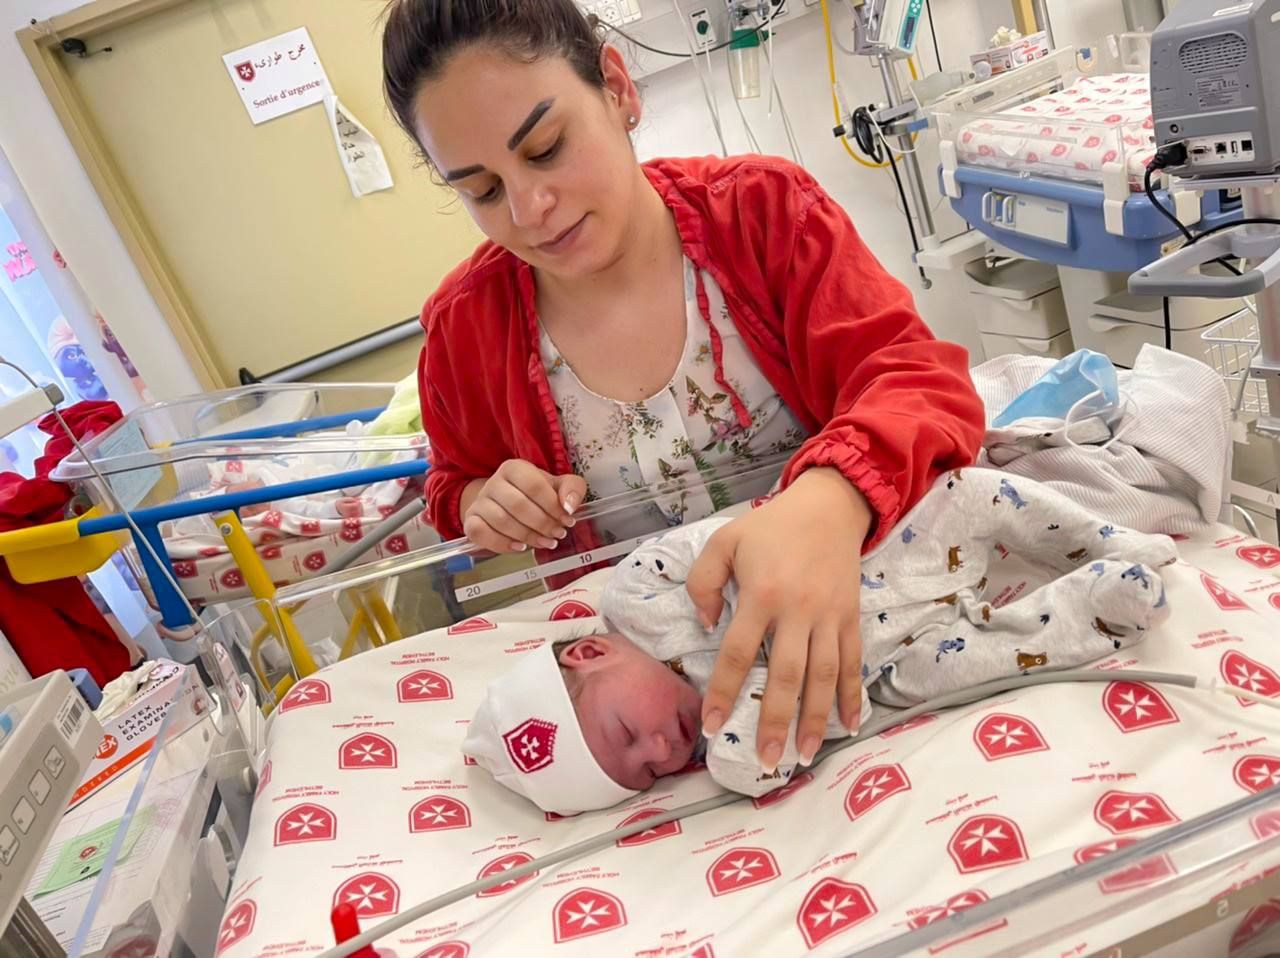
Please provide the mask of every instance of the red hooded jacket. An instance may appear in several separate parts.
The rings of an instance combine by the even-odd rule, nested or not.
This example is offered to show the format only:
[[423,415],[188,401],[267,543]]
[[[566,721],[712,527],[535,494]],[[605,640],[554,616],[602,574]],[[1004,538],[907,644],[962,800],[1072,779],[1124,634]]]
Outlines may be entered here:
[[[955,344],[935,340],[914,308],[909,289],[887,273],[862,242],[844,210],[801,167],[774,157],[655,159],[642,167],[672,213],[686,256],[720,285],[731,317],[767,380],[810,434],[783,472],[784,487],[809,466],[834,466],[862,491],[877,518],[868,549],[923,495],[940,472],[972,464],[984,431],[984,410],[968,375],[966,350]],[[426,338],[419,365],[420,402],[433,460],[426,486],[429,516],[442,537],[461,537],[460,497],[468,481],[489,476],[507,459],[522,458],[555,475],[572,471],[540,355],[532,268],[509,251],[488,242],[447,276],[421,312]],[[708,323],[706,297],[699,288],[699,300]]]

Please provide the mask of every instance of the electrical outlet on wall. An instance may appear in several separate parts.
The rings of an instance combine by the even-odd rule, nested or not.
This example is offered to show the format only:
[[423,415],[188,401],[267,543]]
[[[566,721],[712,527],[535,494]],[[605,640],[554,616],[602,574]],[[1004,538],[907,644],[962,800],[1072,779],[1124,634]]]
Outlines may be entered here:
[[717,41],[715,28],[708,10],[704,8],[689,13],[695,49],[699,51],[705,50],[715,45]]

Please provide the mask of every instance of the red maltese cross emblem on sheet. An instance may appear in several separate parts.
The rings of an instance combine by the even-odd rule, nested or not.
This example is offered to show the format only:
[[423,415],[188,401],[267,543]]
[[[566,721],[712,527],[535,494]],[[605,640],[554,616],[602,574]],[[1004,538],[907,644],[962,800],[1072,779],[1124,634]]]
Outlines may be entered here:
[[767,883],[779,877],[781,873],[775,857],[766,849],[754,847],[738,847],[726,851],[707,869],[706,880],[713,896],[719,896]]
[[948,844],[948,851],[959,872],[965,874],[1008,865],[1027,860],[1028,855],[1024,839],[1019,826],[1009,818],[996,815],[979,815],[966,820],[953,834]]
[[1029,720],[1021,717],[1002,713],[995,713],[984,718],[974,730],[974,742],[988,762],[1034,752],[1046,751],[1049,747],[1036,725]]
[[1134,793],[1111,789],[1099,798],[1094,807],[1094,818],[1101,825],[1113,833],[1118,834],[1175,823],[1180,820],[1160,797],[1153,793]]
[[899,764],[874,766],[864,770],[853,783],[846,794],[844,805],[846,813],[852,821],[856,819],[895,794],[907,791],[912,787],[904,769]]
[[[632,847],[645,844],[665,838],[680,834],[682,830],[679,821],[675,820],[661,824],[621,839],[616,842],[617,847]],[[651,807],[633,813],[618,824],[619,829],[628,826],[663,813],[666,809],[655,807]]]
[[278,711],[282,713],[299,708],[327,703],[331,702],[331,694],[329,686],[323,679],[308,678],[299,682],[292,687],[281,702]]
[[1157,726],[1179,723],[1180,719],[1171,705],[1161,692],[1147,684],[1131,682],[1112,682],[1105,687],[1102,700],[1104,711],[1117,727],[1125,734]]
[[339,768],[345,770],[353,770],[397,767],[397,754],[395,746],[386,738],[375,733],[366,732],[349,739],[340,746],[339,759]]
[[274,841],[275,846],[334,840],[337,834],[335,817],[329,809],[314,803],[303,803],[290,808],[278,818],[275,826]]
[[[1220,674],[1227,683],[1241,689],[1271,698],[1280,693],[1280,678],[1274,670],[1236,650],[1230,650],[1224,654],[1220,660]],[[1257,704],[1244,698],[1240,698],[1241,705],[1248,707]]]
[[227,913],[220,925],[216,954],[220,955],[239,941],[247,937],[253,930],[256,918],[256,904],[251,898],[242,901]]
[[399,702],[405,703],[449,700],[453,698],[452,686],[449,680],[439,673],[428,670],[419,670],[401,678],[397,683],[397,698]]
[[[532,861],[532,856],[524,852],[514,852],[502,856],[486,864],[477,876],[477,880],[488,878]],[[496,897],[507,893],[520,885],[537,877],[539,872],[535,871],[497,884],[476,894],[478,898]]]
[[1251,793],[1256,793],[1271,788],[1280,783],[1280,758],[1269,755],[1249,755],[1238,760],[1233,769],[1233,778],[1240,787]]
[[876,913],[876,906],[863,886],[828,877],[816,883],[806,896],[797,914],[796,921],[807,947],[811,950],[833,936],[853,927]]
[[610,931],[628,924],[623,902],[611,894],[588,888],[579,888],[563,896],[553,909],[554,940],[559,943]]
[[343,904],[351,904],[358,918],[365,918],[392,915],[398,911],[399,897],[400,892],[397,884],[386,876],[376,872],[367,872],[355,876],[343,882],[336,890],[333,901],[334,909]]
[[469,809],[463,802],[450,796],[434,795],[417,802],[410,811],[409,816],[410,831],[414,833],[465,828],[470,827],[471,821]]

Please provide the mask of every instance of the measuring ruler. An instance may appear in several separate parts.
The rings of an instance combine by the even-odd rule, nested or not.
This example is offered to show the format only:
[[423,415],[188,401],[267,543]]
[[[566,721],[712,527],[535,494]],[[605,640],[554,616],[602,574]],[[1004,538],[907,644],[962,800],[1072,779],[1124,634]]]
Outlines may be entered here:
[[598,562],[631,552],[643,543],[659,537],[663,533],[654,533],[637,537],[539,565],[532,568],[455,589],[455,598],[459,601],[466,601],[523,584],[544,579],[560,573],[586,567]]

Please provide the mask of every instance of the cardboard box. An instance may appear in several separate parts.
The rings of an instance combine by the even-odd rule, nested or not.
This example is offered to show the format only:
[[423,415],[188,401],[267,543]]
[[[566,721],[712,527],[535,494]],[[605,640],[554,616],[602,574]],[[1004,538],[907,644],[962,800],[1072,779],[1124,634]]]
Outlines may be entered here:
[[171,738],[192,727],[210,710],[211,704],[196,671],[191,667],[161,659],[143,684],[128,700],[124,708],[111,717],[99,720],[104,734],[84,779],[74,792],[68,807],[76,806],[145,758],[153,746],[162,721],[170,709],[177,709],[166,735]]
[[992,48],[970,57],[971,65],[975,66],[982,61],[990,65],[992,75],[1003,73],[1023,65],[1028,62],[1045,57],[1050,52],[1046,33],[1042,31],[1022,38],[1010,44]]

